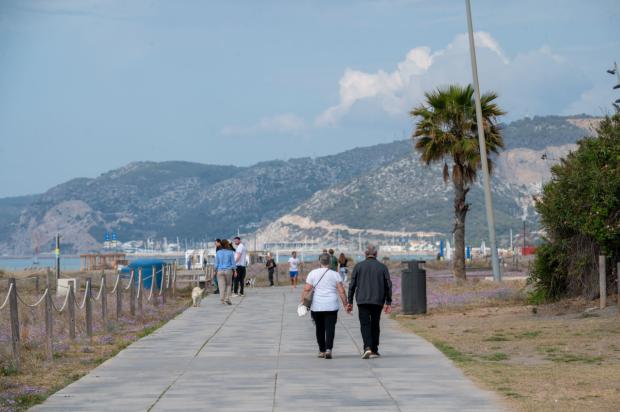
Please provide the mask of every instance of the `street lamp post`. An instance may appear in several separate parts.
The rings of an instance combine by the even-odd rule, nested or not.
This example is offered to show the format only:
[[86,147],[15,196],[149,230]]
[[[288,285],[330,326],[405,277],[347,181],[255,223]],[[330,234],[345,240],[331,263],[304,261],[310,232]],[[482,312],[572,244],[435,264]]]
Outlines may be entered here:
[[483,122],[480,98],[480,91],[478,79],[473,29],[470,0],[466,0],[467,19],[468,27],[470,53],[473,79],[477,122],[477,127],[484,184],[485,202],[490,244],[492,256],[492,260],[493,276],[495,281],[501,281],[498,253],[496,242],[495,226],[491,190],[485,139],[484,134]]

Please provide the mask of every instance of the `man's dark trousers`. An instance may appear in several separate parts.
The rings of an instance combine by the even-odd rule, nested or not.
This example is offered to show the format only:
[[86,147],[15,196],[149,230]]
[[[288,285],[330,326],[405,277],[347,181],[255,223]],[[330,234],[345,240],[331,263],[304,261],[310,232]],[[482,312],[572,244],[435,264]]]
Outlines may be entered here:
[[383,307],[382,305],[368,304],[358,304],[358,312],[364,346],[365,351],[368,347],[373,352],[377,353],[378,351],[380,332],[380,318]]
[[244,281],[246,273],[246,267],[244,266],[236,266],[236,276],[233,280],[233,293],[237,294],[239,292],[242,296],[244,293],[244,287],[245,281]]

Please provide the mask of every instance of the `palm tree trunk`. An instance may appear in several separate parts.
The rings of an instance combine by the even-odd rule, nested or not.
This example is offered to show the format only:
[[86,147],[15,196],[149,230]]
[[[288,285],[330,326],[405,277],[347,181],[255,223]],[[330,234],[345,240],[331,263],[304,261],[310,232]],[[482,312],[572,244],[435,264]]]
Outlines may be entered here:
[[454,254],[453,269],[454,276],[459,280],[466,280],[465,261],[465,220],[469,205],[466,202],[466,195],[470,188],[465,188],[465,187],[462,177],[462,169],[461,173],[453,174],[453,180],[455,191],[454,205],[455,213],[454,238],[455,248]]

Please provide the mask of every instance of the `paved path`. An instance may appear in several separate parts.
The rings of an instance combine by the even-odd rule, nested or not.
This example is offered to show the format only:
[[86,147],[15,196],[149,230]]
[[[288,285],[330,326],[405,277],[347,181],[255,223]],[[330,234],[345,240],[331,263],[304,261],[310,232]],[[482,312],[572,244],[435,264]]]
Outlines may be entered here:
[[234,306],[222,306],[214,295],[207,296],[200,308],[190,308],[156,332],[136,342],[77,381],[52,396],[44,403],[31,410],[40,411],[305,411],[496,411],[501,409],[495,396],[476,387],[448,360],[430,344],[413,334],[402,330],[395,321],[384,318],[382,328],[381,359],[360,360],[361,339],[357,317],[341,314],[338,320],[333,360],[318,359],[313,325],[309,317],[299,318],[296,313],[300,289],[293,292],[288,288],[260,288],[248,290],[246,298],[235,298]]

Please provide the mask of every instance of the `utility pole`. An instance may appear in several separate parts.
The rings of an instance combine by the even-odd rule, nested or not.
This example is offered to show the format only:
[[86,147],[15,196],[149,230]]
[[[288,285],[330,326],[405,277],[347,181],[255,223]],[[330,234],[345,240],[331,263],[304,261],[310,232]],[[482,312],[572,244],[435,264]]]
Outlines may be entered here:
[[490,179],[484,132],[482,113],[480,98],[480,92],[477,67],[471,10],[470,0],[466,0],[467,21],[468,25],[469,42],[473,81],[476,111],[477,125],[482,170],[483,174],[486,211],[490,245],[491,247],[493,275],[495,281],[501,281],[501,273],[500,273],[498,252],[496,242],[494,216],[492,198],[490,186]]
[[523,222],[523,240],[522,255],[524,255],[526,246],[526,220],[524,217]]

